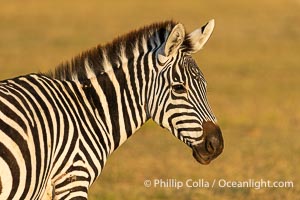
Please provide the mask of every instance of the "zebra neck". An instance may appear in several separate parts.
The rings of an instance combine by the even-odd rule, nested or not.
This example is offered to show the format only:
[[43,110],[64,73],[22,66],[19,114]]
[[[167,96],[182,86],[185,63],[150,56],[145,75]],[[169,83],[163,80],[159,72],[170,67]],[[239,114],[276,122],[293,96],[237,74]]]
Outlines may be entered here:
[[106,72],[96,75],[89,64],[88,59],[84,60],[87,80],[74,80],[81,85],[85,98],[91,107],[95,111],[95,115],[103,126],[105,130],[103,131],[107,133],[112,137],[108,137],[112,145],[111,148],[111,152],[113,151],[123,143],[138,129],[149,119],[145,105],[146,105],[146,96],[150,73],[152,66],[144,63],[142,60],[134,59],[129,59],[125,57],[120,59],[118,67],[114,69],[110,62],[105,62]]
[[152,85],[157,70],[154,61],[154,55],[159,48],[163,45],[166,38],[175,23],[171,22],[164,22],[166,23],[156,24],[131,33],[119,38],[104,46],[98,46],[82,53],[69,62],[61,64],[50,76],[56,79],[75,82],[82,86],[85,97],[95,112],[101,122],[105,133],[112,135],[113,150],[119,146],[150,118],[147,107],[148,103],[147,97],[153,89]]

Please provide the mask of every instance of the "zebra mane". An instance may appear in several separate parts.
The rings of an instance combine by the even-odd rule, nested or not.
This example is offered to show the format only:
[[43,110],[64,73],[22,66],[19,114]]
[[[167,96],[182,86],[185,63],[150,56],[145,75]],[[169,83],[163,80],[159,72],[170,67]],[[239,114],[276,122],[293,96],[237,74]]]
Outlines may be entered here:
[[[55,68],[54,72],[49,72],[47,75],[53,78],[63,80],[74,80],[75,77],[78,81],[83,81],[87,79],[87,72],[86,68],[87,64],[92,71],[98,76],[103,73],[117,68],[120,62],[120,57],[121,51],[125,49],[127,58],[129,54],[133,58],[133,50],[136,46],[136,44],[141,44],[142,39],[148,40],[155,35],[159,37],[160,41],[164,42],[166,38],[172,29],[177,23],[171,20],[159,23],[155,23],[137,30],[131,32],[125,35],[120,36],[104,46],[100,45],[88,50],[81,53],[70,61],[65,62],[61,64]],[[105,59],[113,67],[108,70],[104,65]],[[185,43],[189,46],[189,42],[187,38]]]

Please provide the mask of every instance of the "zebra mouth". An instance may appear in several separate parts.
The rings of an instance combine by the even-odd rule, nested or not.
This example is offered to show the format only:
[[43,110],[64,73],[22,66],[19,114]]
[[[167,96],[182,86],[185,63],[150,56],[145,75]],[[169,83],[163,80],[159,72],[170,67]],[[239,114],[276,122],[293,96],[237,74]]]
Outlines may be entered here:
[[210,162],[221,154],[223,150],[223,140],[221,143],[206,139],[201,143],[194,145],[192,145],[193,155],[194,158],[200,163],[204,165],[206,165],[210,163]]
[[193,152],[193,156],[200,164],[207,165],[213,160],[213,159],[214,158],[209,155],[201,154],[197,148],[196,146],[192,146]]

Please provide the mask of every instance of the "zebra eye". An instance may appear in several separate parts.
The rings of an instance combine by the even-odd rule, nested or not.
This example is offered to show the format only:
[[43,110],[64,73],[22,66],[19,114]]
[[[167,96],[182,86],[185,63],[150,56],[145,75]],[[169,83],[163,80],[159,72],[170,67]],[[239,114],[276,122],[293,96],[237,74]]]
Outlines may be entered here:
[[172,90],[177,93],[180,94],[186,93],[186,89],[184,85],[182,84],[174,84],[176,85],[172,85]]

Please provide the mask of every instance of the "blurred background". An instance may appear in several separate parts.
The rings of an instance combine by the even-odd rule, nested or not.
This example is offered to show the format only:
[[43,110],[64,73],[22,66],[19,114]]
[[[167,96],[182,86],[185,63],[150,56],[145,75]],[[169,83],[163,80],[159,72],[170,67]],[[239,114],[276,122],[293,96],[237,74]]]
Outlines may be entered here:
[[[12,0],[0,2],[0,79],[5,79],[33,72],[47,72],[63,61],[68,60],[82,51],[101,43],[109,42],[117,36],[151,23],[171,19],[182,22],[188,31],[192,31],[206,23],[210,19],[216,19],[216,26],[213,35],[203,50],[194,56],[208,82],[208,98],[222,129],[225,142],[225,148],[223,154],[207,166],[200,165],[193,159],[191,149],[176,139],[169,133],[150,121],[111,156],[101,176],[92,187],[89,194],[89,199],[203,199],[300,199],[299,173],[300,159],[300,56],[300,0],[273,0],[231,1],[219,0],[215,1],[193,0],[140,1],[136,0],[118,1],[82,1],[78,0],[66,1],[38,1],[28,0],[24,1]],[[183,188],[179,190],[172,188],[146,188],[143,183],[147,179],[172,179],[183,181],[190,178],[211,181],[220,179],[245,181],[249,179],[260,180],[283,181],[290,180],[294,182],[294,188],[265,188],[257,190],[252,188]]]

